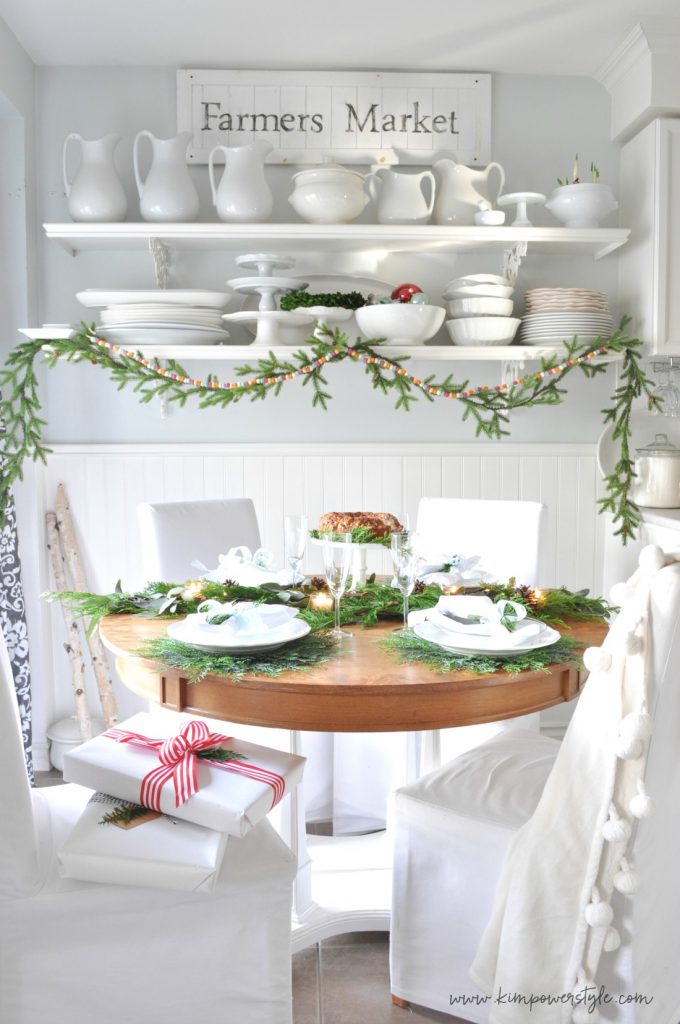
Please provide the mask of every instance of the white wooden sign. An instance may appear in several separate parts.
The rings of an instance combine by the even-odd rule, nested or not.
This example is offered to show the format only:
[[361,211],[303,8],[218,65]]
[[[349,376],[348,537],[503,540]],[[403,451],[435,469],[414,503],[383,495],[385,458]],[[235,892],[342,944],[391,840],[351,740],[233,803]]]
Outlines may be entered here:
[[178,129],[191,131],[193,138],[188,160],[205,164],[214,145],[240,146],[257,138],[269,141],[274,149],[267,162],[285,164],[319,163],[329,156],[344,163],[430,163],[437,153],[448,153],[467,165],[484,165],[490,161],[491,79],[489,74],[428,73],[187,70],[177,72],[178,106]]

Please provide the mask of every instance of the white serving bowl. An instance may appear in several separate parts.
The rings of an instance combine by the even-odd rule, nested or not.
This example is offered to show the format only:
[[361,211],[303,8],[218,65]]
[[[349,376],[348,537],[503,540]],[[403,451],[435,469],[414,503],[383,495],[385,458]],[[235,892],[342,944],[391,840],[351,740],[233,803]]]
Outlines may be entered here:
[[447,308],[450,318],[481,316],[492,316],[511,317],[513,310],[513,301],[509,298],[479,297],[472,298],[454,298],[447,301]]
[[509,278],[498,275],[480,273],[476,274],[464,275],[450,281],[447,286],[446,290],[454,289],[460,286],[488,285],[509,286],[513,286]]
[[447,321],[446,326],[453,343],[457,345],[482,346],[505,345],[510,344],[513,340],[521,322],[520,318],[489,316],[468,317]]
[[452,282],[446,289],[443,295],[444,299],[449,300],[459,298],[480,298],[485,297],[505,299],[511,298],[514,290],[512,286],[480,283],[475,283],[466,285],[462,284],[454,286]]
[[363,306],[354,311],[358,327],[366,339],[383,338],[391,345],[415,345],[422,344],[433,337],[442,325],[446,312],[442,307],[426,304],[393,303]]

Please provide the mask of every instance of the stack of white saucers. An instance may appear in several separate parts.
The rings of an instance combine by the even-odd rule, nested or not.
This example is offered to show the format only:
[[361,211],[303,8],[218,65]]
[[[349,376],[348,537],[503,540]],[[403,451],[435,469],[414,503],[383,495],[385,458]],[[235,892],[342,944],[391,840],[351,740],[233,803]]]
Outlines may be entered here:
[[521,320],[513,317],[513,286],[509,279],[498,275],[482,274],[473,274],[452,280],[443,294],[451,320],[447,321],[446,326],[453,343],[458,345],[487,346],[507,345],[511,343]]
[[220,344],[229,340],[229,333],[224,330],[221,315],[230,298],[229,293],[190,289],[113,290],[109,291],[89,289],[77,295],[78,300],[88,308],[102,307],[100,318],[101,333],[107,340],[124,345],[201,345]]
[[553,344],[578,338],[579,342],[590,342],[600,337],[608,337],[613,331],[613,320],[610,313],[606,293],[586,289],[568,288],[545,288],[529,290],[525,296],[525,311],[518,337],[519,342],[525,345]]

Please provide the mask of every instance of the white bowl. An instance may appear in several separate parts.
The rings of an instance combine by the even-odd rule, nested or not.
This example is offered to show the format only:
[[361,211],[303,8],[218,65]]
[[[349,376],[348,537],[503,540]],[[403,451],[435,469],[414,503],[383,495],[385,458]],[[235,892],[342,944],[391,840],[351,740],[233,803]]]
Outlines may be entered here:
[[482,346],[506,345],[511,343],[521,322],[520,318],[490,316],[469,317],[447,321],[446,326],[453,343],[459,345]]
[[609,187],[602,183],[589,183],[585,182],[560,187],[554,190],[545,205],[550,212],[567,227],[576,228],[597,228],[603,219],[618,208],[618,204]]
[[488,297],[509,299],[512,295],[514,290],[512,286],[504,285],[477,283],[465,285],[460,283],[454,287],[452,282],[446,289],[442,296],[447,300],[468,297],[473,298]]
[[511,317],[513,310],[513,303],[512,299],[488,297],[478,297],[476,298],[458,298],[447,301],[447,308],[449,315],[454,318],[478,316],[492,316]]
[[366,339],[383,338],[391,345],[419,345],[432,338],[440,328],[445,318],[445,311],[442,307],[426,304],[393,303],[363,306],[354,311],[358,327]]
[[446,288],[447,291],[462,286],[479,285],[483,284],[488,285],[513,286],[509,278],[498,275],[481,273],[477,274],[463,275],[449,282]]

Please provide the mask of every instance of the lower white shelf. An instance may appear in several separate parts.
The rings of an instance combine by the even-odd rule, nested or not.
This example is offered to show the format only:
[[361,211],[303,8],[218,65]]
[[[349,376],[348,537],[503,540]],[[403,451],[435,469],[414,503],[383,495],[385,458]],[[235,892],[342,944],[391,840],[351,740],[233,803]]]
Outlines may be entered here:
[[[389,359],[397,358],[430,362],[538,362],[542,358],[565,355],[565,345],[549,345],[527,346],[516,345],[500,346],[458,346],[444,345],[397,346],[380,345],[375,350]],[[288,358],[305,346],[281,345],[272,347],[249,345],[214,345],[210,346],[172,345],[146,345],[139,347],[131,347],[130,351],[139,352],[146,358],[171,359],[178,361],[226,362],[255,361],[271,352],[279,359]],[[20,331],[27,337],[48,342],[50,334],[46,328],[24,328]],[[617,362],[621,357],[613,353],[598,357],[598,362]],[[53,338],[74,336],[74,331],[63,330],[52,333]]]

